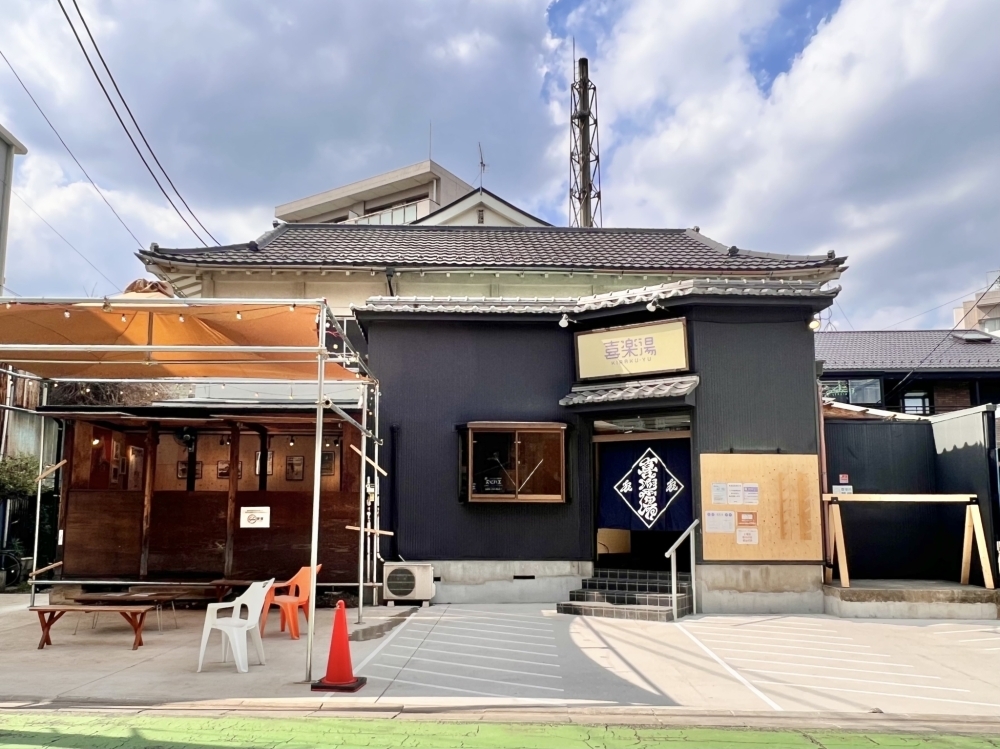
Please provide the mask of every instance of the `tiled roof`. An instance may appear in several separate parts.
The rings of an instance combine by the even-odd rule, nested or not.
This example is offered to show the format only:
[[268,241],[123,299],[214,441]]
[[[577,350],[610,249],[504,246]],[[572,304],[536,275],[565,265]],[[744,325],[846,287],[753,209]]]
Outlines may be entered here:
[[387,226],[322,224],[283,224],[254,242],[218,247],[187,249],[170,249],[154,246],[138,254],[145,262],[160,265],[238,266],[310,268],[315,267],[478,268],[540,268],[584,270],[616,270],[718,274],[764,274],[794,271],[841,271],[845,258],[770,254],[726,247],[691,229],[582,229],[559,227],[502,227],[409,225]]
[[824,361],[824,372],[883,372],[900,371],[995,370],[1000,371],[1000,340],[984,335],[981,340],[968,340],[959,336],[966,331],[928,330],[911,331],[852,331],[822,332],[815,335],[816,359]]
[[696,374],[675,377],[638,381],[631,381],[626,383],[585,385],[574,387],[570,393],[558,402],[563,406],[572,406],[634,400],[685,396],[694,390],[699,383],[699,378]]
[[452,297],[378,296],[369,298],[363,307],[356,307],[359,311],[386,312],[529,314],[572,314],[626,305],[655,303],[679,297],[702,295],[736,297],[813,298],[832,299],[840,291],[840,287],[823,288],[821,283],[797,281],[725,279],[707,278],[681,281],[581,297]]

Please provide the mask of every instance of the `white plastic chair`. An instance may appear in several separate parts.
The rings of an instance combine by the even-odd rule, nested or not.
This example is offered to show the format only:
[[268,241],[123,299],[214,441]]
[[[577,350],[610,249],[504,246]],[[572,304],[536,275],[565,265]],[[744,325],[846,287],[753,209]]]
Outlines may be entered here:
[[[252,583],[244,593],[231,603],[210,603],[206,612],[197,671],[201,672],[206,649],[212,629],[220,630],[222,634],[222,662],[227,662],[228,652],[231,647],[238,672],[243,673],[248,672],[248,658],[247,637],[248,633],[253,639],[260,664],[265,665],[263,645],[259,629],[259,622],[267,592],[275,581],[271,580]],[[231,607],[234,611],[230,617],[218,617],[218,611]],[[244,607],[247,611],[246,619],[240,616]]]

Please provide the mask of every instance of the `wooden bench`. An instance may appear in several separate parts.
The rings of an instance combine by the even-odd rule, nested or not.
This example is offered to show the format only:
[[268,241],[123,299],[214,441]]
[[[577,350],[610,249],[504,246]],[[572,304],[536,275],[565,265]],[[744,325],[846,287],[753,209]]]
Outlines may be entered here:
[[75,612],[82,613],[108,613],[112,612],[121,614],[132,627],[134,634],[133,651],[143,644],[142,637],[142,630],[147,613],[154,610],[155,606],[145,605],[85,605],[63,604],[30,607],[29,611],[37,612],[42,630],[42,635],[38,648],[43,649],[45,645],[51,645],[50,630],[54,623],[67,613]]

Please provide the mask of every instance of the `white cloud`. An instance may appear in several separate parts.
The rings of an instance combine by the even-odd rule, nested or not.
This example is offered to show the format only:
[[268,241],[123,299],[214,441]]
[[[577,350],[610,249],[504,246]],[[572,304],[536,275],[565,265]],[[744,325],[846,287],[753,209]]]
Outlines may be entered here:
[[[602,42],[599,78],[603,122],[613,137],[604,172],[605,214],[610,225],[696,225],[725,243],[778,252],[819,253],[832,248],[851,257],[841,302],[855,326],[878,327],[936,305],[977,284],[987,268],[995,266],[995,238],[1000,228],[1000,141],[995,127],[1000,115],[1000,45],[995,45],[994,30],[1000,26],[1000,5],[987,1],[955,4],[935,0],[886,2],[846,1],[810,41],[788,71],[776,77],[769,96],[758,89],[749,60],[749,43],[776,7],[753,0],[730,4],[725,14],[706,2],[663,3],[653,0],[634,4]],[[946,308],[912,324],[950,324],[950,311]]]

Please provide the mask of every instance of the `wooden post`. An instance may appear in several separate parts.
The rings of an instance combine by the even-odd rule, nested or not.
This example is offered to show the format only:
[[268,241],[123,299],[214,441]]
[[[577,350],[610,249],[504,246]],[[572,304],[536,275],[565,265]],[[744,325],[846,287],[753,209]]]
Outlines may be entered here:
[[267,469],[268,437],[267,431],[265,427],[257,427],[260,438],[260,455],[257,466],[258,476],[258,490],[263,492],[267,490]]
[[971,565],[974,528],[972,518],[972,505],[968,505],[966,509],[963,544],[962,564],[961,568],[960,583],[964,585],[969,584]]
[[987,589],[994,589],[995,586],[982,521],[980,509],[977,504],[971,504],[967,506],[962,560],[961,579],[961,584],[969,584],[971,565],[973,539],[975,539],[979,558],[983,574],[984,584]]
[[145,476],[144,487],[141,545],[140,578],[145,579],[148,573],[149,540],[152,502],[154,493],[157,450],[158,440],[158,426],[155,422],[149,424],[146,441],[144,457],[144,472]]
[[234,538],[236,523],[236,509],[239,480],[240,436],[240,424],[231,424],[229,452],[229,476],[227,506],[226,535],[223,578],[231,578],[234,553]]
[[841,515],[839,504],[831,501],[830,506],[831,519],[834,529],[834,542],[835,554],[838,564],[841,587],[846,588],[850,588],[850,583]]
[[70,486],[72,482],[74,463],[73,459],[75,446],[75,421],[67,420],[64,427],[62,453],[66,463],[59,475],[59,492],[60,496],[58,513],[57,534],[56,561],[64,562],[65,525]]

